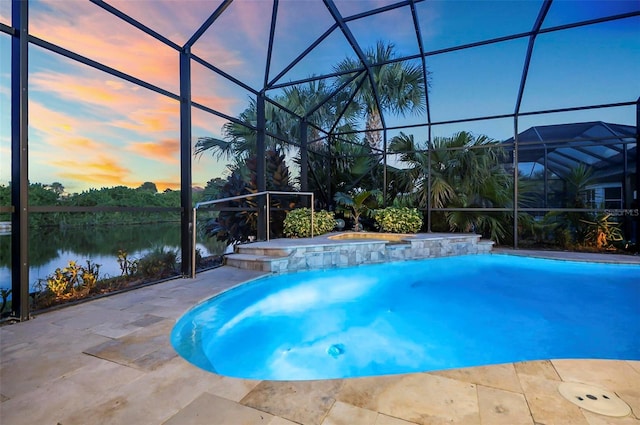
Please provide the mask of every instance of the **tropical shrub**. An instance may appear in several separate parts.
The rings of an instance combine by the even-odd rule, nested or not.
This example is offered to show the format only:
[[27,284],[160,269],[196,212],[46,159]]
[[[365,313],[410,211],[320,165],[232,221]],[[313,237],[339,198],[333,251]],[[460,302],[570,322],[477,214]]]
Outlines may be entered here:
[[[205,233],[210,237],[229,243],[248,241],[250,236],[255,236],[257,232],[258,218],[258,203],[257,198],[247,198],[229,201],[223,205],[217,217],[208,220],[204,227]],[[232,172],[218,193],[219,198],[234,197],[258,192],[257,177],[257,159],[255,155],[232,168]],[[285,161],[285,155],[275,150],[265,151],[265,159],[266,189],[272,191],[293,192],[295,188],[291,185],[289,170]],[[276,210],[271,213],[270,237],[278,237],[283,235],[282,223],[284,219],[284,213],[282,209],[290,206],[272,197],[270,208]]]
[[[150,252],[140,259],[131,259],[126,251],[122,250],[118,251],[118,261],[121,271],[121,276],[112,277],[108,276],[100,276],[100,265],[87,260],[85,267],[74,261],[70,261],[66,267],[58,268],[44,279],[38,279],[33,297],[33,306],[37,309],[47,308],[51,306],[123,289],[129,287],[175,275],[177,270],[177,252],[160,247]],[[6,293],[1,294],[4,299]]]
[[94,264],[87,260],[87,267],[79,266],[75,261],[69,261],[68,266],[61,269],[57,268],[54,273],[46,278],[46,289],[58,299],[71,298],[78,294],[90,292],[95,286],[98,279],[100,265]]
[[137,264],[137,274],[143,277],[148,277],[161,278],[169,276],[175,273],[177,265],[177,255],[175,251],[171,250],[165,251],[162,247],[152,251],[139,260]]
[[606,214],[602,215],[598,215],[593,221],[587,220],[580,220],[588,226],[586,231],[585,240],[585,244],[589,246],[594,246],[599,249],[606,249],[611,247],[612,242],[620,242],[624,240],[623,235],[618,223],[609,220],[611,214]]
[[338,206],[337,211],[341,212],[346,218],[353,218],[353,230],[357,231],[362,230],[362,226],[360,222],[360,216],[370,217],[375,209],[379,204],[381,200],[382,194],[379,190],[355,190],[348,193],[339,192],[335,194],[334,199]]
[[[0,309],[0,317],[4,315],[5,310],[6,309],[4,308],[9,306],[8,302],[8,298],[12,291],[11,289],[6,289],[2,288],[1,290],[0,288],[0,296],[2,299],[2,303]],[[9,314],[8,311],[7,314]]]
[[121,272],[121,276],[133,276],[137,272],[138,264],[138,259],[129,259],[128,254],[125,250],[119,250],[117,254],[117,259]]
[[400,207],[387,207],[387,208],[375,210],[373,214],[373,217],[380,227],[381,231],[396,233],[415,233],[419,231],[422,226],[423,222],[421,214],[416,208]]
[[[285,236],[293,238],[300,237],[311,237],[311,210],[308,208],[299,208],[293,210],[288,213],[284,221],[284,232]],[[320,235],[332,231],[336,225],[334,214],[325,210],[314,212],[314,235]]]

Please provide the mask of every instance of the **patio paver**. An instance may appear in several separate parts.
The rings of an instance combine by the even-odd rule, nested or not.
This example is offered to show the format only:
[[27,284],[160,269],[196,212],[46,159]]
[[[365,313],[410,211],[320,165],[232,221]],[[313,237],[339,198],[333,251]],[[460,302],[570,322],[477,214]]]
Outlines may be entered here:
[[[640,425],[640,362],[608,360],[545,360],[425,373],[336,380],[288,382],[250,380],[225,377],[202,371],[175,354],[169,341],[169,332],[178,317],[194,304],[223,290],[262,275],[258,272],[223,267],[197,275],[197,279],[179,279],[41,314],[26,322],[0,327],[0,423],[7,425],[57,424],[216,425],[264,424],[271,425],[338,425],[342,423],[381,425],[450,424],[479,425],[521,424]],[[556,389],[561,381],[591,383],[613,391],[633,408],[631,414],[623,418],[608,417],[585,411],[563,398]]]

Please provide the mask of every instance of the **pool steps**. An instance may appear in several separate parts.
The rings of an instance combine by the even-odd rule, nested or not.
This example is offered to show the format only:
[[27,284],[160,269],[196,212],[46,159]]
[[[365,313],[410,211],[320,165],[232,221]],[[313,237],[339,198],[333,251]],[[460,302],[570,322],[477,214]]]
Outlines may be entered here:
[[237,268],[275,273],[343,267],[394,261],[410,260],[458,255],[490,253],[493,247],[493,241],[481,240],[481,235],[467,234],[424,233],[411,236],[399,242],[371,238],[363,239],[329,239],[330,234],[314,238],[280,239],[236,245],[233,254],[225,255],[225,264]]

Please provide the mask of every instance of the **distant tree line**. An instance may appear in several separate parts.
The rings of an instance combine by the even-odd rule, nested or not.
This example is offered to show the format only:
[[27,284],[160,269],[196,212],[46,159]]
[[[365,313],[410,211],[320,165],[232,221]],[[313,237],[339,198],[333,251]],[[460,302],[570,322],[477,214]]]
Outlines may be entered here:
[[[65,192],[64,186],[57,181],[51,184],[33,183],[29,184],[29,206],[67,206],[100,207],[180,207],[180,191],[167,189],[163,192],[159,192],[154,182],[146,182],[136,188],[117,186],[105,188],[92,188],[82,192],[70,194]],[[62,227],[84,225],[109,224],[117,223],[122,224],[129,224],[157,222],[180,221],[180,212],[124,212],[62,212],[30,213],[30,226],[58,226]],[[193,196],[194,203],[207,199],[214,199],[218,191],[217,179],[212,179],[204,190],[194,191]],[[0,185],[0,205],[7,206],[11,205],[11,183],[7,185]],[[9,213],[1,213],[0,221],[7,221],[11,219]]]

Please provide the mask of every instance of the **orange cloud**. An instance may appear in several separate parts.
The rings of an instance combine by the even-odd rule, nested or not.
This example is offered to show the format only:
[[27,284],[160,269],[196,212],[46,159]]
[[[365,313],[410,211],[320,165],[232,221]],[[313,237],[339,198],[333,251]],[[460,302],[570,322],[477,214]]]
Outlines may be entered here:
[[98,184],[102,186],[123,185],[130,185],[126,178],[130,175],[130,170],[122,166],[112,158],[104,155],[100,155],[96,159],[84,161],[73,158],[51,161],[51,165],[61,168],[66,171],[59,172],[56,174],[64,179],[69,179],[83,183]]
[[30,100],[29,104],[30,114],[30,126],[35,134],[30,139],[30,155],[31,159],[30,176],[32,180],[44,182],[58,180],[63,180],[66,187],[75,185],[64,179],[68,179],[87,184],[125,184],[127,177],[131,173],[129,169],[121,164],[122,159],[118,157],[118,152],[110,145],[93,139],[88,135],[100,124],[89,120],[76,118],[50,109],[36,101]]
[[112,158],[104,156],[95,161],[80,161],[76,160],[56,161],[51,164],[57,167],[63,167],[64,171],[56,173],[56,177],[63,181],[71,181],[71,184],[64,183],[69,192],[82,191],[89,187],[106,187],[117,186],[138,187],[145,182],[150,181],[154,182],[159,191],[163,191],[167,188],[173,190],[180,190],[180,183],[179,178],[174,181],[168,180],[158,181],[152,177],[141,179],[140,176],[134,176],[128,168],[122,166]]
[[[91,106],[93,112],[109,119],[119,115],[128,119],[114,122],[116,126],[125,124],[129,128],[135,128],[137,123],[146,131],[160,131],[177,128],[175,122],[179,113],[179,106],[178,102],[164,96],[144,90],[132,84],[114,80],[97,78],[85,75],[80,75],[75,72],[65,74],[58,72],[49,71],[32,73],[31,82],[34,92],[44,93],[77,103],[81,107],[86,109],[87,104]],[[104,73],[97,76],[102,77]]]
[[[39,137],[32,138],[30,153],[33,162],[31,167],[33,179],[44,182],[63,179],[78,179],[79,185],[83,188],[88,185],[122,184],[136,187],[137,179],[132,176],[129,168],[121,164],[125,161],[134,164],[137,156],[147,159],[151,158],[172,165],[179,165],[179,138],[162,138],[157,141],[148,141],[117,146],[105,142],[107,135],[99,133],[99,141],[90,135],[104,123],[74,117],[52,110],[41,104],[32,100],[30,104],[31,118],[30,126],[37,132]],[[219,136],[221,126],[223,121],[211,115],[195,110],[193,116],[194,126],[198,125],[199,130],[194,133],[194,140],[200,136]],[[211,176],[220,174],[212,170],[225,166],[215,164],[202,167],[201,159],[194,159],[194,182],[202,185],[200,180],[207,181]],[[122,156],[123,149],[132,154]],[[100,159],[95,161],[96,153],[100,153]],[[74,186],[69,182],[64,181],[65,186]],[[87,158],[88,161],[80,161],[76,158]],[[152,176],[144,181],[155,181]]]
[[134,97],[122,90],[115,90],[113,84],[109,84],[109,80],[106,81],[82,75],[79,69],[74,67],[71,72],[67,74],[50,70],[43,72],[35,72],[30,75],[30,83],[33,92],[38,92],[45,93],[65,99],[100,106],[105,106],[118,103],[125,103],[124,101]]
[[[110,79],[102,79],[75,73],[64,74],[59,72],[48,71],[32,73],[31,80],[33,92],[46,93],[78,104],[78,107],[91,112],[102,117],[102,126],[106,123],[114,127],[132,130],[146,137],[149,132],[170,132],[177,133],[179,129],[179,103],[173,99],[148,91],[129,83]],[[241,103],[235,98],[210,95],[211,87],[202,83],[194,87],[193,93],[203,93],[202,97],[194,95],[195,100],[217,110],[233,115],[232,110]],[[206,114],[221,128],[225,121],[213,115]],[[53,122],[69,121],[61,116]],[[194,125],[200,125],[194,121]]]
[[168,139],[155,142],[148,142],[136,143],[129,145],[126,149],[129,151],[137,153],[143,157],[161,161],[172,164],[179,164],[179,146],[180,144],[178,139]]
[[72,138],[74,137],[66,139],[65,144],[68,147],[74,149],[78,149],[89,152],[96,152],[103,148],[100,144],[88,138],[82,137]]
[[161,133],[178,134],[179,130],[179,124],[180,120],[178,104],[174,102],[173,108],[168,108],[162,109],[149,107],[137,109],[127,113],[125,119],[120,119],[109,122],[109,125],[119,128],[131,130],[145,137],[150,133]]

